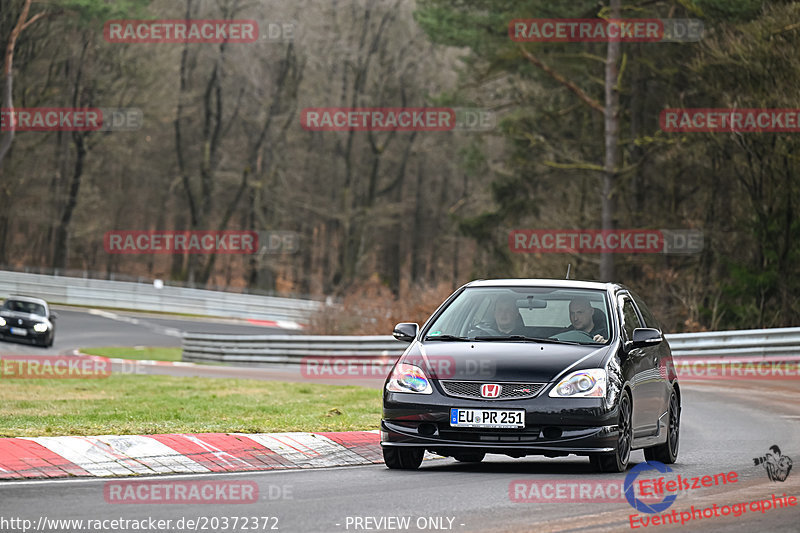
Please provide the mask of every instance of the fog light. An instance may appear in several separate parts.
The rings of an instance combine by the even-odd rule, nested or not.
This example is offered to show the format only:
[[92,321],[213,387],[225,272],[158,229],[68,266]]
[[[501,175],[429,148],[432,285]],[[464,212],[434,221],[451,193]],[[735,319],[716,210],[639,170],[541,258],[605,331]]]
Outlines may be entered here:
[[544,438],[549,439],[559,439],[562,435],[562,430],[557,427],[545,427],[542,431]]
[[435,434],[437,429],[436,425],[431,423],[424,423],[419,425],[418,429],[418,433],[423,436],[430,436]]

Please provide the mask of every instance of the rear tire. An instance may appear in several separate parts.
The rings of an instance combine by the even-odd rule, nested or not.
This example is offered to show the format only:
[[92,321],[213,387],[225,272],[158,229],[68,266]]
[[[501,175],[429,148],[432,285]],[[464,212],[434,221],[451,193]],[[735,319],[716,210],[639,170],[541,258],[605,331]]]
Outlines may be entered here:
[[384,460],[386,465],[389,469],[412,470],[418,469],[421,464],[424,454],[424,448],[410,448],[402,447],[386,446],[382,448]]
[[646,461],[658,461],[665,464],[674,464],[677,458],[679,447],[680,409],[676,394],[673,390],[670,397],[667,433],[667,440],[665,443],[644,449],[644,453]]
[[460,453],[453,456],[454,459],[459,462],[470,463],[480,463],[485,457],[485,453],[481,452],[476,452],[472,453]]
[[609,453],[604,453],[589,455],[590,462],[594,468],[600,472],[617,473],[627,470],[629,461],[633,436],[632,429],[632,405],[628,392],[625,390],[620,398],[619,407],[619,434],[618,441],[613,452]]

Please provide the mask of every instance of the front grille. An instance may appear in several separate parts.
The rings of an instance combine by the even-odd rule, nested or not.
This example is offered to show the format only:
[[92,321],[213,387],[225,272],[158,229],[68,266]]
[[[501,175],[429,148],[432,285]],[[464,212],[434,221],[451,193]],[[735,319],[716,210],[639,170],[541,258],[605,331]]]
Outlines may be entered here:
[[486,382],[460,381],[440,381],[445,393],[449,396],[463,398],[489,400],[503,400],[533,398],[538,395],[545,384],[537,383],[498,383],[502,388],[499,396],[495,398],[485,398],[481,395],[480,388]]
[[30,329],[38,321],[22,318],[5,316],[6,326],[11,327],[25,328]]
[[534,442],[539,439],[540,431],[540,427],[530,427],[522,430],[515,430],[511,429],[501,430],[503,433],[497,430],[462,428],[456,428],[440,429],[439,433],[439,437],[444,440],[480,444],[490,442],[499,442],[503,443],[514,442],[520,442],[525,443]]

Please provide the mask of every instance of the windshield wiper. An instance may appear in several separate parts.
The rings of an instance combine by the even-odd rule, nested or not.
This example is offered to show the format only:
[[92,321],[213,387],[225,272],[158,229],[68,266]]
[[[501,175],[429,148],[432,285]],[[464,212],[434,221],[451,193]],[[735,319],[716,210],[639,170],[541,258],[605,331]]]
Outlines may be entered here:
[[512,341],[516,340],[525,341],[529,341],[543,343],[568,344],[578,344],[580,343],[569,341],[562,341],[553,339],[545,338],[529,337],[521,335],[509,335],[507,336],[479,336],[475,337],[476,340],[495,341]]
[[426,336],[424,340],[432,340],[453,341],[460,341],[467,342],[471,340],[471,339],[456,336],[447,334],[443,335],[430,335]]

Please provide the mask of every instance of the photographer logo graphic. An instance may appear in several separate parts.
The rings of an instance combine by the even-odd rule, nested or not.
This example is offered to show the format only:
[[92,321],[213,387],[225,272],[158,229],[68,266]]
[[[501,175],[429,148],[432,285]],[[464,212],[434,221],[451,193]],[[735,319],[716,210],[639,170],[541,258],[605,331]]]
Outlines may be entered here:
[[788,456],[782,455],[780,449],[777,445],[772,445],[766,455],[759,457],[753,459],[755,465],[763,465],[767,472],[768,477],[772,481],[778,481],[782,482],[786,480],[792,468],[792,460]]

